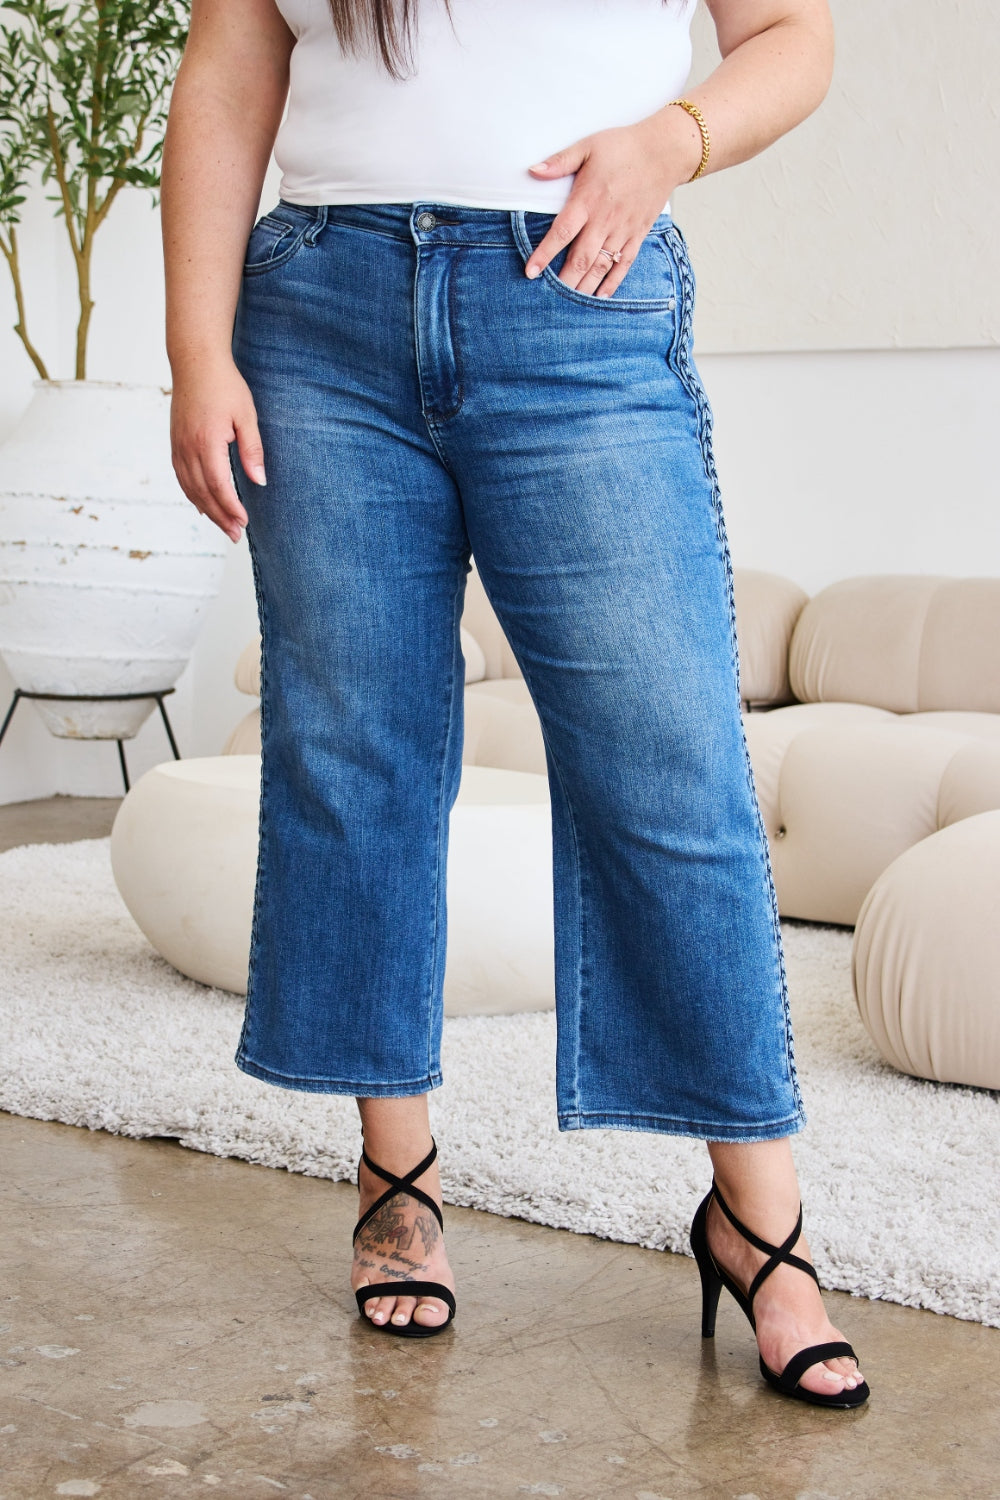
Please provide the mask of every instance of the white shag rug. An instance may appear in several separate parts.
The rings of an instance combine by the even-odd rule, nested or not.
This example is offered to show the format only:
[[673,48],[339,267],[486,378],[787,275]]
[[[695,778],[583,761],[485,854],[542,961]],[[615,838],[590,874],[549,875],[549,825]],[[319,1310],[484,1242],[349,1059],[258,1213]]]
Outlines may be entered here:
[[[184,978],[153,950],[129,914],[113,882],[107,838],[60,845],[29,845],[0,854],[0,1109],[129,1136],[172,1136],[191,1149],[335,1180],[352,1178],[361,1145],[352,1099],[287,1091],[245,1076],[233,1063],[243,1012],[243,999]],[[795,1142],[810,1244],[823,1285],[1000,1327],[1000,1197],[996,1190],[1000,1142],[1000,1094],[909,1079],[883,1064],[858,1019],[850,983],[850,931],[788,922],[784,927],[797,1055],[809,1124]],[[690,1218],[711,1177],[702,1143],[660,1135],[605,1130],[560,1133],[555,1126],[553,1014],[447,1020],[443,1088],[431,1095],[433,1129],[440,1147],[446,1201],[647,1247],[686,1251]]]

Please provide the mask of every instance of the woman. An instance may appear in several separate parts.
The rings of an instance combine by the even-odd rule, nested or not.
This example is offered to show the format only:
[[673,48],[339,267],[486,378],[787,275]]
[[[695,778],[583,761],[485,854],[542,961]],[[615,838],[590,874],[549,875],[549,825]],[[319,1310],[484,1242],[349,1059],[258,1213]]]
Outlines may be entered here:
[[[709,1336],[721,1287],[731,1290],[755,1327],[763,1376],[793,1398],[847,1408],[869,1395],[852,1350],[827,1320],[804,1240],[789,1137],[802,1127],[774,885],[742,727],[730,560],[712,455],[710,409],[690,355],[693,273],[668,201],[677,185],[752,157],[815,109],[829,85],[833,42],[826,0],[708,0],[724,61],[688,98],[690,0],[196,0],[170,115],[162,192],[176,473],[189,499],[235,541],[247,527],[263,641],[261,825],[246,1015],[236,1063],[275,1086],[355,1095],[364,1137],[352,1286],[371,1325],[410,1337],[439,1334],[455,1314],[426,1099],[439,1077],[448,816],[461,774],[463,684],[459,623],[471,554],[520,664],[543,726],[552,799],[559,1127],[645,1129],[706,1139],[715,1177],[692,1228]],[[272,145],[283,174],[280,204],[253,224]]]

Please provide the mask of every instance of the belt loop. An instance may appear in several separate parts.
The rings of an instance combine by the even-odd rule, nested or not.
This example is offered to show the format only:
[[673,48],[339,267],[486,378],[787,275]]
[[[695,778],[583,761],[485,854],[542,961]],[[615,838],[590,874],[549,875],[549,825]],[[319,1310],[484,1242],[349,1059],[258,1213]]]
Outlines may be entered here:
[[314,246],[319,235],[327,223],[328,213],[328,206],[324,204],[317,206],[315,221],[305,233],[305,242],[310,246]]

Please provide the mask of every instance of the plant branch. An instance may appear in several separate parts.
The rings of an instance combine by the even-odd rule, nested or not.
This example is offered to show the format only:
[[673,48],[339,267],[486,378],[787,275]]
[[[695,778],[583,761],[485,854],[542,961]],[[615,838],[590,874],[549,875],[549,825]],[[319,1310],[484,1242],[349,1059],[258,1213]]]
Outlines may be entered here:
[[9,229],[9,243],[0,234],[0,248],[7,262],[13,283],[17,315],[17,321],[14,326],[14,330],[21,340],[29,357],[43,380],[49,380],[48,371],[41,356],[28,336],[22,285],[20,274],[18,248],[15,228],[12,224]]
[[[11,11],[23,24],[0,25],[0,242],[19,221],[27,170],[40,166],[42,184],[53,184],[49,197],[63,218],[76,271],[80,308],[76,334],[76,379],[85,379],[87,341],[94,304],[91,294],[94,238],[125,185],[157,193],[169,93],[187,37],[191,0],[0,0],[0,15]],[[4,253],[14,281],[19,311],[18,331],[28,350],[17,256],[6,240]],[[35,351],[32,356],[41,374],[42,364]]]
[[73,256],[79,267],[80,253],[72,202],[63,154],[52,106],[49,104],[46,111],[49,145],[56,178],[60,191],[65,218]]
[[103,199],[95,211],[93,222],[93,230],[96,231],[104,221],[110,208],[122,187],[126,185],[124,178],[115,177],[112,181],[107,190]]
[[[101,137],[102,119],[102,95],[104,79],[106,17],[106,0],[96,0],[97,20],[96,44],[93,53],[93,65],[90,82],[91,100],[89,131],[83,164],[86,174],[86,205],[80,241],[81,253],[79,263],[80,315],[77,328],[76,351],[76,380],[83,380],[86,376],[86,354],[90,320],[94,305],[91,295],[91,271],[94,234],[98,225],[97,215],[98,203],[97,147]],[[110,187],[105,200],[114,196]]]

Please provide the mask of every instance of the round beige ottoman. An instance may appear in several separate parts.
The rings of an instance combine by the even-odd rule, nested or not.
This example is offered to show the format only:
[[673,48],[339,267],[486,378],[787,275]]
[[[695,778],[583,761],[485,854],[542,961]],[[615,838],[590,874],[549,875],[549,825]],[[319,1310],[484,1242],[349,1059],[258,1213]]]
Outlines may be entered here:
[[[203,983],[241,994],[246,992],[257,854],[261,756],[228,755],[165,762],[149,770],[123,799],[111,835],[111,863],[116,884],[132,916],[155,949],[182,973]],[[444,993],[446,1014],[493,1014],[550,1008],[555,1003],[550,803],[546,776],[466,764],[451,817],[447,879],[448,931]]]
[[1000,811],[989,811],[959,821],[912,846],[879,876],[862,904],[853,939],[852,972],[855,994],[863,1022],[885,1060],[901,1071],[926,1079],[1000,1089]]

